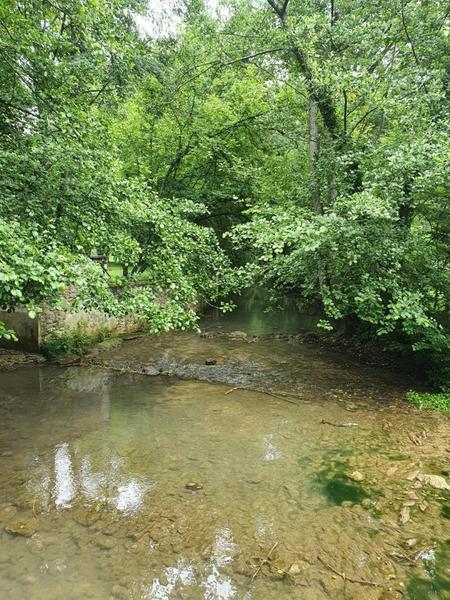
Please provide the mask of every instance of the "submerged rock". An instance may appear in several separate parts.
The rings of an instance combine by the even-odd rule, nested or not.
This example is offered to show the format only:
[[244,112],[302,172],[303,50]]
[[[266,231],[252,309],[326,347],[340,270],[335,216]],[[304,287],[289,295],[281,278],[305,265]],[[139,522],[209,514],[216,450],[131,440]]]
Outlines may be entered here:
[[160,370],[155,367],[151,365],[147,365],[149,366],[145,366],[142,370],[143,374],[150,376],[156,376],[160,375]]
[[350,479],[356,482],[360,482],[364,480],[364,475],[360,472],[356,470],[350,474],[348,475],[349,479]]
[[10,521],[5,527],[6,532],[12,535],[26,537],[30,537],[35,534],[38,528],[38,523],[37,519],[33,518],[27,519],[21,519]]
[[228,338],[229,337],[233,339],[246,339],[247,337],[247,333],[237,330],[238,331],[233,331],[228,334]]
[[435,489],[443,490],[446,491],[450,491],[450,486],[442,476],[427,474],[422,474],[418,473],[416,477],[421,483],[424,483],[429,485]]
[[80,508],[80,509],[76,511],[73,515],[73,519],[79,524],[86,527],[90,527],[100,519],[100,515],[99,512],[88,510],[84,508]]
[[400,517],[399,520],[401,524],[406,524],[410,519],[410,508],[407,506],[403,506],[400,513]]
[[190,482],[185,485],[185,489],[192,491],[197,491],[203,489],[203,485],[199,483],[195,482]]
[[291,564],[287,571],[288,574],[292,576],[298,575],[302,573],[304,571],[305,565],[301,563],[297,562]]
[[108,550],[113,548],[117,545],[115,539],[109,536],[102,534],[101,534],[97,537],[96,542],[97,546],[102,549]]

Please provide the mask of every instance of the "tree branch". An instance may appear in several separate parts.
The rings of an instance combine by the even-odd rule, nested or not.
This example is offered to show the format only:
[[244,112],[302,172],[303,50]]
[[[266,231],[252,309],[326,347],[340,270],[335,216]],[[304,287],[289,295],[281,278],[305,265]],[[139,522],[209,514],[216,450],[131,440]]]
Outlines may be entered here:
[[403,28],[407,39],[411,47],[414,58],[416,63],[419,68],[420,64],[414,45],[410,36],[408,30],[405,17],[404,6],[404,0],[401,0],[401,13]]

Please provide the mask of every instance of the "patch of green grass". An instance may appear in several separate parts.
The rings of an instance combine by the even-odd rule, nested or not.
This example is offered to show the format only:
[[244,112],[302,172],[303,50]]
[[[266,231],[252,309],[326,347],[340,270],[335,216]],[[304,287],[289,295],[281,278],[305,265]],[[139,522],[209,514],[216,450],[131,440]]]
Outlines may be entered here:
[[44,343],[42,349],[44,354],[50,358],[61,358],[70,354],[75,354],[79,356],[83,356],[95,345],[111,338],[111,333],[103,329],[94,335],[90,335],[80,332],[72,332],[62,335],[52,337]]
[[413,391],[409,391],[406,395],[406,400],[422,409],[429,410],[435,410],[445,412],[450,412],[450,393],[421,393]]

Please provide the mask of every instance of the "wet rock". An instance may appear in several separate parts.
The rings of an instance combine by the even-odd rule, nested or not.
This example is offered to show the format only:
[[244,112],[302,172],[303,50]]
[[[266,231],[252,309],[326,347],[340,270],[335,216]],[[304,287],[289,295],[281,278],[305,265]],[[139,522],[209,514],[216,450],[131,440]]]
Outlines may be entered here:
[[145,366],[142,370],[143,374],[150,376],[156,376],[160,375],[160,370],[155,367],[151,365],[147,365],[149,366]]
[[304,571],[305,566],[304,564],[299,562],[296,562],[291,564],[287,571],[288,575],[294,576],[299,575]]
[[197,491],[203,489],[203,485],[199,483],[195,482],[190,482],[185,485],[185,489],[192,491]]
[[80,363],[81,359],[79,355],[72,353],[70,353],[62,357],[57,358],[56,360],[57,364],[61,365],[62,366],[67,366]]
[[103,535],[99,535],[96,539],[96,543],[98,547],[102,549],[109,550],[115,547],[116,546],[116,542],[114,538],[101,534]]
[[229,337],[233,339],[247,339],[247,335],[245,332],[237,330],[229,333],[228,336]]
[[444,477],[436,475],[426,474],[421,474],[419,473],[416,477],[420,482],[429,485],[435,489],[446,491],[450,491],[450,485],[446,481]]
[[400,517],[399,520],[401,524],[406,524],[410,519],[410,508],[407,506],[403,506],[400,513]]
[[81,508],[75,512],[72,518],[79,524],[86,527],[89,527],[96,523],[100,518],[99,512],[88,510],[84,508]]
[[205,365],[210,366],[216,365],[217,363],[216,359],[210,358],[209,358],[205,360]]
[[406,480],[410,481],[414,481],[418,476],[421,473],[417,470],[412,472],[406,476]]
[[356,482],[360,482],[364,480],[364,475],[360,472],[356,470],[350,474],[349,473],[348,478]]
[[35,534],[38,528],[38,523],[37,519],[33,518],[26,519],[11,520],[5,527],[6,532],[12,535],[26,537],[30,537]]

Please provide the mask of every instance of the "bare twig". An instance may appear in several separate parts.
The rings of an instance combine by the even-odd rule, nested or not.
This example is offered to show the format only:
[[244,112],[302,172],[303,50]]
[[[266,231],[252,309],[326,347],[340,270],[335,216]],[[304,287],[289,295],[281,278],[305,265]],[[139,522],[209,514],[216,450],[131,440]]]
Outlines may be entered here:
[[318,555],[318,560],[325,566],[334,573],[340,577],[345,581],[347,581],[351,583],[355,583],[363,585],[367,585],[375,587],[382,587],[382,584],[362,579],[348,577],[345,573],[341,573],[319,556]]
[[326,424],[331,426],[343,428],[356,427],[359,425],[356,423],[350,423],[352,422],[342,424],[338,424],[331,422],[328,421],[324,419],[322,419],[320,423],[322,424]]
[[225,391],[225,396],[237,390],[244,390],[256,392],[265,394],[285,401],[293,404],[298,405],[298,403],[293,400],[291,400],[284,395],[280,392],[279,394],[266,390],[245,386],[237,386]]
[[253,582],[261,570],[263,566],[269,562],[272,554],[274,550],[275,550],[279,543],[278,541],[273,544],[273,545],[269,551],[265,559],[261,560],[261,561],[258,567],[255,572],[252,576],[251,581]]

